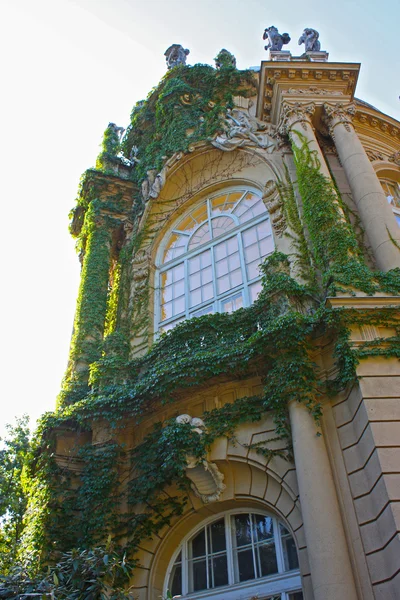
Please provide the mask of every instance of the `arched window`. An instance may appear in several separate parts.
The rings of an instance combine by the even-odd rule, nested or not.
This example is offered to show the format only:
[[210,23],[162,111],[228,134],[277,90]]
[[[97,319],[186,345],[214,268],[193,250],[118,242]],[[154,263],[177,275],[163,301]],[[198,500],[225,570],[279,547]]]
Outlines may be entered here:
[[386,195],[388,201],[391,205],[396,219],[399,226],[400,226],[400,186],[398,182],[387,179],[380,179],[381,184],[384,191]]
[[177,598],[195,597],[200,598],[215,597],[216,588],[224,588],[217,597],[232,600],[243,597],[244,589],[254,596],[262,592],[262,598],[270,598],[276,600],[302,600],[302,596],[297,553],[294,540],[285,525],[274,517],[267,514],[241,511],[230,511],[217,518],[213,518],[199,529],[187,536],[171,562],[167,575],[165,592]]
[[252,304],[260,291],[260,275],[258,267],[262,260],[273,251],[274,246],[268,213],[259,192],[241,188],[218,193],[204,200],[179,220],[168,234],[158,261],[158,285],[159,293],[156,328],[165,331],[173,327],[181,320],[214,312],[232,312],[237,309]]

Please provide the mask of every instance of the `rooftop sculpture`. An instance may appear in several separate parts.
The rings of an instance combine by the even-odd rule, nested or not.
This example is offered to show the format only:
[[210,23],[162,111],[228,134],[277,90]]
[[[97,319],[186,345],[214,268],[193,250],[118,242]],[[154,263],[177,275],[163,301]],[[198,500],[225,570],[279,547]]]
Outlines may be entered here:
[[217,55],[214,60],[215,60],[215,65],[217,69],[233,67],[234,68],[236,68],[236,59],[234,55],[227,50],[225,49],[221,49],[221,50]]
[[298,44],[300,45],[304,43],[305,45],[305,52],[320,52],[321,45],[318,39],[319,37],[319,32],[314,29],[310,28],[305,28],[302,35],[299,39]]
[[186,59],[190,52],[188,49],[184,49],[182,45],[178,44],[173,44],[165,51],[164,56],[166,57],[166,61],[168,69],[171,69],[179,65],[186,65]]
[[288,33],[280,34],[275,26],[270,26],[264,30],[263,39],[264,40],[268,39],[268,43],[265,47],[265,50],[276,51],[280,52],[284,44],[288,44],[291,39]]

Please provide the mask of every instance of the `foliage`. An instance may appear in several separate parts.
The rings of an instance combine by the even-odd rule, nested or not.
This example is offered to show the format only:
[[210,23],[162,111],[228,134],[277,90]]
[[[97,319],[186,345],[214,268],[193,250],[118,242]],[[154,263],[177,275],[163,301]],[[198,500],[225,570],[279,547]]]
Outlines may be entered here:
[[133,600],[133,595],[126,591],[134,563],[128,561],[124,552],[109,541],[106,546],[94,548],[90,550],[72,550],[62,554],[54,565],[32,576],[29,566],[18,565],[13,568],[9,577],[0,577],[0,597],[11,600],[17,600],[27,594],[42,594],[42,598],[53,598],[69,600]]
[[16,560],[19,545],[23,531],[23,519],[26,509],[27,502],[23,487],[22,480],[29,450],[29,420],[27,416],[17,419],[15,425],[6,425],[7,436],[0,440],[0,571],[4,573],[8,572]]
[[153,169],[160,171],[165,160],[177,152],[187,152],[191,146],[197,142],[211,139],[222,130],[222,124],[227,108],[233,108],[233,96],[255,94],[255,83],[254,74],[250,71],[240,71],[234,68],[215,69],[207,65],[196,65],[192,67],[181,65],[168,71],[155,90],[151,92],[146,101],[139,102],[133,109],[131,115],[131,122],[127,130],[122,146],[125,156],[129,156],[133,145],[139,148],[138,156],[140,162],[134,170],[134,178],[139,182],[143,180],[148,170]]

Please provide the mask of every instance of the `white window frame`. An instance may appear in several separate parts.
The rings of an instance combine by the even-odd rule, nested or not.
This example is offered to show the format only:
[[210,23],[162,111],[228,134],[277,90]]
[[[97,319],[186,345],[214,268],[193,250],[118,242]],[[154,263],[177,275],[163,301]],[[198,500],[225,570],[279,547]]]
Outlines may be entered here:
[[[201,600],[205,599],[244,600],[258,595],[266,600],[280,595],[281,600],[289,600],[289,595],[298,592],[302,592],[301,578],[299,568],[284,572],[284,558],[279,529],[279,521],[289,530],[286,523],[267,511],[244,507],[230,510],[209,517],[186,535],[180,545],[171,558],[164,582],[163,597],[166,597],[172,571],[178,556],[182,552],[181,558],[182,572],[182,595],[173,597],[183,600]],[[229,582],[234,582],[234,567],[231,516],[239,514],[250,514],[248,513],[261,515],[273,518],[274,537],[278,569],[278,573],[238,583],[228,583],[228,585],[189,593],[188,587],[189,581],[189,567],[188,542],[193,538],[203,529],[214,522],[224,518],[225,524],[228,577]]]
[[[246,230],[264,222],[268,222],[271,232],[270,236],[273,242],[272,253],[275,246],[275,241],[269,215],[267,211],[240,224],[236,215],[222,213],[222,216],[228,216],[235,221],[235,226],[227,231],[227,233],[209,241],[165,263],[161,262],[165,247],[165,243],[161,243],[156,260],[155,287],[154,300],[155,304],[154,319],[154,330],[156,336],[160,328],[173,323],[192,318],[201,310],[212,307],[211,312],[215,313],[222,312],[222,304],[240,293],[242,293],[243,307],[251,306],[250,291],[251,285],[261,280],[261,274],[248,279],[243,244],[242,235]],[[223,293],[217,294],[216,284],[217,278],[213,251],[211,251],[211,264],[213,275],[214,298],[202,302],[191,308],[189,306],[189,277],[187,271],[188,260],[216,246],[234,236],[238,241],[238,248],[243,282]],[[162,321],[161,319],[162,283],[162,274],[184,262],[185,274],[184,278],[185,292],[185,310]],[[210,218],[211,210],[211,201],[216,197],[224,193],[228,194],[237,191],[243,191],[243,195],[238,204],[248,191],[261,197],[261,192],[253,186],[244,185],[224,188],[206,197],[209,226],[211,231],[211,222],[214,217]],[[168,240],[171,234],[176,232],[182,235],[186,233],[176,230],[176,223],[205,202],[204,197],[177,220],[164,236],[163,242]],[[204,225],[205,220],[189,234],[193,236],[198,229]]]

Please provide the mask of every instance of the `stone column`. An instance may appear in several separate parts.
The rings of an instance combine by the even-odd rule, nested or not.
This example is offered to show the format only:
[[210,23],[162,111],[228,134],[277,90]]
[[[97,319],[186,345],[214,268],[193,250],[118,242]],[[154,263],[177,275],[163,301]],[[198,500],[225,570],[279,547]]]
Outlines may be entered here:
[[326,119],[330,133],[335,143],[341,163],[343,167],[363,224],[379,268],[384,271],[400,266],[400,252],[396,244],[400,245],[400,231],[377,176],[352,124],[352,119],[356,109],[352,104],[347,105],[339,104],[334,105],[324,104]]
[[295,133],[297,132],[306,139],[309,150],[314,153],[320,164],[320,170],[322,174],[329,179],[331,179],[331,175],[315,135],[311,120],[315,107],[314,103],[303,104],[297,103],[290,104],[284,101],[282,109],[280,120],[278,127],[278,131],[281,135],[288,136],[292,142],[299,148],[303,146],[303,142],[300,136]]
[[317,436],[318,431],[314,419],[304,404],[294,401],[289,404],[289,410],[292,433],[295,462],[300,495],[300,500],[315,600],[358,600],[343,525],[327,450],[323,436]]

